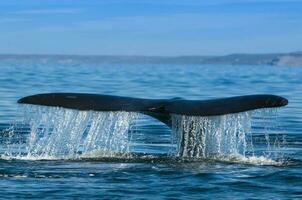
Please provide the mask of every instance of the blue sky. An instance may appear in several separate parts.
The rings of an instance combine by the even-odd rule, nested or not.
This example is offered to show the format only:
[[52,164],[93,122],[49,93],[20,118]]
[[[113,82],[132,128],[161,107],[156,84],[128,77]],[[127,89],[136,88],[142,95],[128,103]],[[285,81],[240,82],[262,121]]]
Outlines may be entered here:
[[105,55],[157,55],[166,56],[189,55],[223,55],[233,53],[264,53],[302,51],[302,0],[180,0],[56,0],[6,0],[0,2],[0,53],[33,54],[82,54]]

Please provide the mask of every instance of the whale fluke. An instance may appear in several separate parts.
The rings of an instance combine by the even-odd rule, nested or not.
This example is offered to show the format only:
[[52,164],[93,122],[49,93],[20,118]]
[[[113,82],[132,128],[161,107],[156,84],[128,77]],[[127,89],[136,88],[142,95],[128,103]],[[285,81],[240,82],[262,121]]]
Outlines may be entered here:
[[170,126],[171,114],[175,114],[193,116],[209,116],[229,114],[264,108],[282,107],[288,104],[288,100],[280,96],[263,94],[257,95],[252,95],[240,96],[207,100],[186,100],[178,98],[168,99],[147,99],[106,95],[77,93],[46,93],[44,94],[40,94],[24,97],[18,100],[18,103],[25,104],[29,104],[47,106],[60,107],[79,110],[105,111],[120,111],[137,112],[149,115],[161,121]]

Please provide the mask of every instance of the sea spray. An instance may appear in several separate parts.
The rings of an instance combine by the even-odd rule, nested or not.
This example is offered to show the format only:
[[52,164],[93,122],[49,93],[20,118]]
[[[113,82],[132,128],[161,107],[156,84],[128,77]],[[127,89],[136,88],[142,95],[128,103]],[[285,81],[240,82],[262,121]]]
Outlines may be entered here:
[[273,109],[265,109],[257,110],[253,111],[252,123],[253,137],[253,142],[257,149],[253,153],[259,156],[259,155],[270,158],[279,159],[284,156],[284,150],[286,142],[286,135],[283,130],[280,126],[278,122],[278,108]]
[[[21,158],[36,159],[53,159],[70,158],[94,151],[101,151],[103,156],[112,156],[115,154],[127,154],[129,151],[129,138],[131,138],[129,129],[131,128],[133,122],[137,115],[136,113],[126,112],[103,112],[81,111],[59,108],[52,108],[40,106],[26,106],[25,108],[24,124],[30,128],[30,132],[28,135],[24,146],[19,150],[15,148],[16,144],[9,145],[5,154],[8,156]],[[10,139],[14,138],[17,134],[11,133]]]

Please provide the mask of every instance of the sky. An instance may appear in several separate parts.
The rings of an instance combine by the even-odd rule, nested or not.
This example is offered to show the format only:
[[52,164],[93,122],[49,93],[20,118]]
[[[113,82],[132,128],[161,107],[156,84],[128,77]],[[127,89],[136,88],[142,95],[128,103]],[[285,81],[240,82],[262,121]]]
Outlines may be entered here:
[[66,54],[89,55],[136,55],[159,56],[204,55],[225,55],[235,53],[274,53],[302,51],[302,0],[158,0],[21,0],[6,0],[0,2],[0,54]]

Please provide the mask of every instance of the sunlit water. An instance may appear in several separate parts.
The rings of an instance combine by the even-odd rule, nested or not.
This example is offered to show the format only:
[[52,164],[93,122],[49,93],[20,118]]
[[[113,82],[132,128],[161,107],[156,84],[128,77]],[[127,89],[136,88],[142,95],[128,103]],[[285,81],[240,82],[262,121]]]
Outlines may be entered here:
[[[0,65],[0,117],[1,135],[0,139],[1,165],[0,173],[3,197],[42,197],[46,196],[60,198],[111,198],[115,197],[160,198],[233,198],[237,199],[254,198],[300,198],[302,189],[301,173],[302,150],[301,121],[302,113],[302,96],[300,92],[302,88],[302,67],[252,66],[228,66],[157,64],[115,64],[59,58],[50,61],[31,58],[27,60],[1,60]],[[253,111],[220,116],[200,117],[172,115],[172,129],[152,118],[138,113],[78,111],[66,109],[35,106],[18,106],[16,102],[19,97],[44,92],[86,92],[147,98],[167,98],[180,97],[190,99],[202,99],[260,93],[270,93],[280,95],[289,99],[290,103],[286,108]]]

